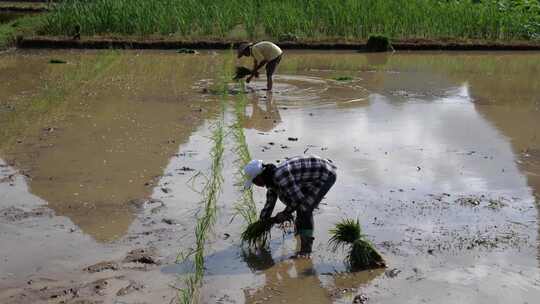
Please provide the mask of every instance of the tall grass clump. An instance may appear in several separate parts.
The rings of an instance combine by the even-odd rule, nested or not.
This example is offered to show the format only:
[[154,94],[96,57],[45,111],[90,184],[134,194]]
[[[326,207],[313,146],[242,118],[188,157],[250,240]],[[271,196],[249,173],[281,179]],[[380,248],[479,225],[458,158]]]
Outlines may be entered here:
[[360,224],[358,220],[346,219],[335,225],[337,226],[329,231],[331,236],[329,243],[333,251],[336,251],[340,248],[349,247],[346,261],[351,270],[356,271],[376,268],[385,267],[385,263],[383,258],[369,241],[365,239],[361,232]]
[[373,34],[385,35],[393,39],[426,38],[486,39],[493,40],[540,39],[540,3],[536,0],[342,0],[231,0],[224,1],[206,0],[91,0],[64,0],[47,18],[45,30],[48,34],[61,35],[69,34],[79,24],[84,35],[107,34],[138,35],[174,35],[186,38],[226,38],[234,30],[242,28],[246,35],[245,39],[273,39],[293,35],[302,40],[364,40]]

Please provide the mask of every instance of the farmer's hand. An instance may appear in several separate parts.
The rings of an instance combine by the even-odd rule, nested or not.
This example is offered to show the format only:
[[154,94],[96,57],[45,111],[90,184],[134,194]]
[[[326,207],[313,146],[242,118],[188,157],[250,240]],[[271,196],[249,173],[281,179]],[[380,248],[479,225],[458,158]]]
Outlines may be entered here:
[[284,211],[280,211],[274,218],[274,219],[276,222],[277,223],[282,223],[286,221],[288,221],[292,219],[292,215],[289,213]]

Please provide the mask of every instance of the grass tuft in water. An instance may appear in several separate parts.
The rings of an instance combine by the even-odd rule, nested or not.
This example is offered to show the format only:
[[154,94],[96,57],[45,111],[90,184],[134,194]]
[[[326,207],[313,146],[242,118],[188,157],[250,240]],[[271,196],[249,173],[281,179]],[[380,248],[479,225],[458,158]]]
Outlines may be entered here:
[[350,247],[347,257],[347,263],[352,271],[356,271],[376,268],[385,267],[385,263],[383,258],[369,241],[365,239],[361,232],[359,220],[345,219],[328,232],[331,236],[329,244],[334,252],[340,248]]
[[353,77],[349,76],[336,76],[338,77],[334,77],[334,80],[341,82],[353,81]]
[[66,64],[67,62],[67,61],[59,59],[53,59],[49,60],[49,63],[52,64]]

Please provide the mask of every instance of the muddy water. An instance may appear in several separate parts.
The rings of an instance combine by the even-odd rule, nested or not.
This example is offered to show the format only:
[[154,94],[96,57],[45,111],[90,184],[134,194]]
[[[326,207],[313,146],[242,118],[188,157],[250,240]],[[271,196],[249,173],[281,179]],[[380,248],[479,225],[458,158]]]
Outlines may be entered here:
[[[257,254],[246,252],[238,244],[243,221],[232,209],[240,194],[234,174],[238,170],[232,137],[227,138],[224,159],[224,185],[218,205],[218,218],[214,233],[209,237],[202,300],[209,303],[302,303],[350,303],[357,294],[368,296],[371,303],[487,303],[532,302],[540,295],[540,253],[537,202],[540,190],[539,96],[540,54],[534,53],[406,53],[366,55],[347,52],[292,52],[287,52],[276,77],[274,93],[263,92],[264,79],[247,85],[247,106],[242,117],[251,156],[270,162],[301,154],[315,154],[332,159],[339,168],[338,182],[317,210],[315,252],[311,260],[290,260],[296,246],[293,236],[274,231],[270,251]],[[223,100],[208,91],[228,54],[207,51],[195,57],[166,52],[23,52],[3,54],[0,63],[1,194],[0,198],[2,234],[0,300],[25,303],[22,299],[52,300],[41,288],[79,288],[82,297],[107,301],[140,299],[166,303],[177,293],[169,285],[182,288],[182,277],[191,270],[189,263],[174,264],[176,255],[194,246],[193,227],[199,213],[200,189],[209,168],[210,132],[223,101],[227,126],[237,119],[231,105],[240,98],[234,94]],[[330,253],[327,244],[329,227],[344,217],[359,217],[363,231],[387,259],[389,269],[348,274],[343,264],[344,252]],[[92,276],[80,269],[103,260],[120,261],[131,248],[157,246],[162,263],[142,270],[126,266]],[[106,278],[110,284],[103,292],[88,292],[88,286],[72,284]],[[117,289],[131,281],[142,282],[145,287],[126,296],[116,296]],[[134,208],[133,202],[147,197],[162,200],[164,207]],[[263,207],[264,191],[255,190],[258,209]],[[66,65],[48,65],[50,58],[68,59]],[[333,80],[343,76],[352,78],[347,81]]]

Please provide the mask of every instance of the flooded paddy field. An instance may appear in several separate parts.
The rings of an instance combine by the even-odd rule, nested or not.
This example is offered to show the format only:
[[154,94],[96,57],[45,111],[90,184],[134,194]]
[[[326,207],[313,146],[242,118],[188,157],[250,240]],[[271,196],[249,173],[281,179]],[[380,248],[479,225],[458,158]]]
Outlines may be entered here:
[[[211,175],[212,132],[220,125],[224,128],[222,184],[213,228],[206,241],[203,284],[199,292],[202,303],[441,303],[535,303],[540,295],[538,203],[540,191],[540,81],[540,52],[425,52],[381,54],[287,51],[275,77],[273,94],[262,90],[266,85],[264,77],[243,87],[229,82],[223,95],[216,88],[234,65],[231,53],[206,51],[196,56],[154,51],[126,52],[15,51],[0,54],[0,303],[174,303],[194,265],[178,258],[189,254],[195,246],[194,225],[202,213],[202,187]],[[338,180],[316,213],[314,253],[311,259],[288,259],[295,251],[294,236],[274,229],[269,251],[253,253],[240,246],[240,234],[246,223],[234,208],[240,200],[238,139],[231,135],[240,125],[251,157],[274,163],[295,155],[313,154],[332,159],[338,168]],[[365,233],[387,260],[388,268],[349,274],[343,263],[345,252],[330,252],[328,230],[342,218],[358,218]],[[254,199],[260,212],[265,200],[264,190],[254,189]],[[51,59],[63,59],[67,64],[50,64]]]

